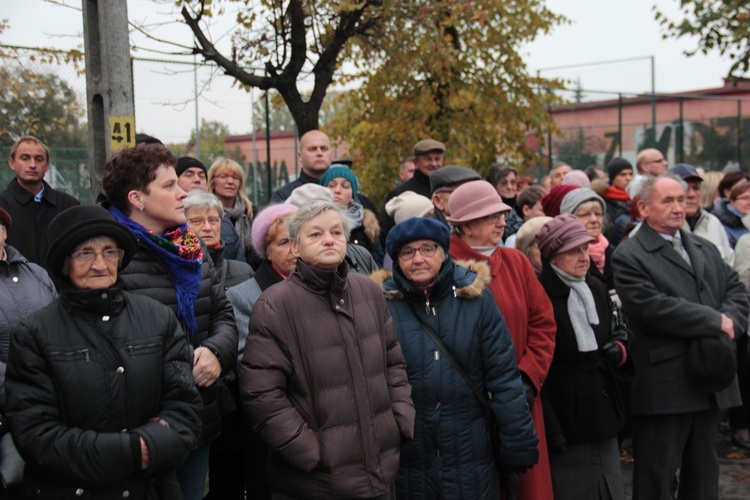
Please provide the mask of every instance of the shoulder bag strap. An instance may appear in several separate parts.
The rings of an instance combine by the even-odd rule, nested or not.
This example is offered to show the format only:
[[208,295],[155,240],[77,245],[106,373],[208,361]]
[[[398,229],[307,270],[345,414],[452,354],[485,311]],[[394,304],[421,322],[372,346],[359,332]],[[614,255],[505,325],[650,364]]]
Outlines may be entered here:
[[476,385],[450,351],[431,326],[424,321],[419,315],[414,307],[405,300],[424,330],[436,344],[442,353],[454,367],[459,374],[478,399],[484,410],[489,412],[491,417],[494,419],[494,415],[488,397],[481,392]]

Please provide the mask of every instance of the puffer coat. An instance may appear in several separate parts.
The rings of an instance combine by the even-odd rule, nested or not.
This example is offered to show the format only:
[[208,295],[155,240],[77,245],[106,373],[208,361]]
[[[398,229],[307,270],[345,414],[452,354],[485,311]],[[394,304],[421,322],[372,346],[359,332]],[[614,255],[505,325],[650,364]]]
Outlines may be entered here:
[[414,411],[402,353],[393,323],[380,290],[369,278],[348,271],[348,264],[342,263],[336,272],[319,270],[299,259],[294,273],[286,280],[267,289],[254,305],[240,373],[240,390],[245,410],[254,428],[272,450],[267,470],[268,481],[274,490],[300,498],[368,498],[386,494],[396,477],[401,439],[413,436]]
[[[176,318],[167,308],[145,297],[128,293],[114,287],[100,290],[62,290],[59,298],[43,309],[29,316],[14,330],[6,381],[9,422],[17,448],[26,461],[24,476],[28,495],[43,498],[98,498],[173,499],[172,492],[179,493],[174,471],[184,460],[199,438],[201,401],[191,374],[192,359]],[[141,437],[149,449],[150,463],[146,471],[141,471]]]
[[510,334],[488,288],[489,272],[486,263],[477,263],[478,274],[456,264],[449,258],[444,264],[427,300],[423,291],[410,283],[398,267],[383,284],[390,312],[394,320],[407,362],[407,372],[417,413],[414,439],[403,444],[397,485],[397,497],[405,499],[435,498],[500,499],[500,485],[490,438],[490,418],[460,374],[423,329],[415,313],[431,326],[480,390],[490,394],[494,413],[499,426],[502,458],[508,466],[531,466],[538,460],[537,440],[526,400]]
[[[198,327],[194,334],[186,336],[190,349],[191,359],[195,348],[206,347],[216,355],[221,365],[222,375],[228,374],[236,364],[238,344],[238,335],[232,309],[220,285],[219,279],[208,253],[204,247],[200,287],[194,306],[194,312]],[[177,310],[177,299],[174,285],[165,267],[156,255],[141,243],[139,250],[126,268],[120,271],[123,289],[147,296],[167,306],[176,314]],[[217,384],[223,384],[220,378],[213,386],[198,388],[203,399],[201,443],[206,442],[218,436],[221,426],[220,413],[228,410],[219,408]]]

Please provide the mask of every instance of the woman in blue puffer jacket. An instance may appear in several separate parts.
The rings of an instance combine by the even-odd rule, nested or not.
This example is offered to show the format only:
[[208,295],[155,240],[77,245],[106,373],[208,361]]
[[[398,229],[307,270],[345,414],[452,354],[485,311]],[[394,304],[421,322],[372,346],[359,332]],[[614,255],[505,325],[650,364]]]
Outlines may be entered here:
[[396,484],[398,499],[453,498],[500,499],[500,483],[490,438],[491,418],[463,378],[423,328],[418,317],[431,326],[480,391],[489,395],[500,434],[500,456],[507,466],[524,470],[538,461],[537,442],[518,369],[510,334],[488,288],[490,270],[482,263],[476,264],[473,271],[453,262],[448,253],[450,237],[447,227],[433,219],[413,218],[398,224],[389,234],[386,247],[394,262],[394,274],[383,282],[383,287],[407,363],[407,373],[416,410],[414,439],[402,445],[399,471]]

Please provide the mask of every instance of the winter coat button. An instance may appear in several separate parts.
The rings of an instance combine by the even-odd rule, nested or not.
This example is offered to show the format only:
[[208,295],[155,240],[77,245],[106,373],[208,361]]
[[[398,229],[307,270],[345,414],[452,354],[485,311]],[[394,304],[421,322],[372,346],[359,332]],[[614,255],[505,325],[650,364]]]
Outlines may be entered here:
[[126,490],[122,493],[122,497],[126,497],[125,498],[129,497],[130,494],[128,490]]
[[15,277],[15,275],[12,279],[13,282],[16,283],[19,281],[18,277]]
[[79,488],[75,491],[75,495],[80,497],[81,496],[84,494],[84,490],[83,488]]
[[340,301],[340,305],[341,304],[343,305],[345,301],[343,300],[345,299],[340,299],[339,303]]
[[121,365],[120,367],[118,367],[116,371],[120,374],[124,373],[125,370],[124,369]]
[[110,316],[106,315],[102,317],[102,321],[105,321],[106,322],[110,320]]
[[106,293],[102,293],[101,297],[102,299],[106,299],[108,296],[109,295],[105,292]]
[[335,308],[336,310],[340,310],[340,306],[338,305],[336,305]]

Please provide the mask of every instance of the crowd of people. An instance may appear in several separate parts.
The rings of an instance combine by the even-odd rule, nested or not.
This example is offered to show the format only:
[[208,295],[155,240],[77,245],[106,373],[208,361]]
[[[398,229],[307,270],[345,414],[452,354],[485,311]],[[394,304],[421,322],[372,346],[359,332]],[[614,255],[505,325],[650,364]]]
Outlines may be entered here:
[[32,136],[22,137],[12,146],[8,162],[15,175],[0,200],[0,498],[279,499],[420,499],[625,500],[620,454],[632,442],[634,500],[718,499],[718,462],[714,444],[720,411],[728,410],[736,445],[750,449],[750,366],[747,337],[750,281],[750,174],[704,172],[686,163],[670,166],[659,149],[639,151],[635,165],[615,157],[605,167],[557,165],[535,183],[511,165],[488,164],[485,176],[467,167],[445,165],[446,145],[434,139],[420,140],[400,166],[397,180],[378,208],[366,195],[351,161],[334,160],[329,136],[315,129],[299,138],[300,177],[275,191],[267,207],[256,207],[247,196],[242,164],[220,157],[208,167],[195,157],[178,158],[153,137],[113,154],[104,167],[101,196],[94,205],[83,205],[44,182],[51,163],[47,146]]

